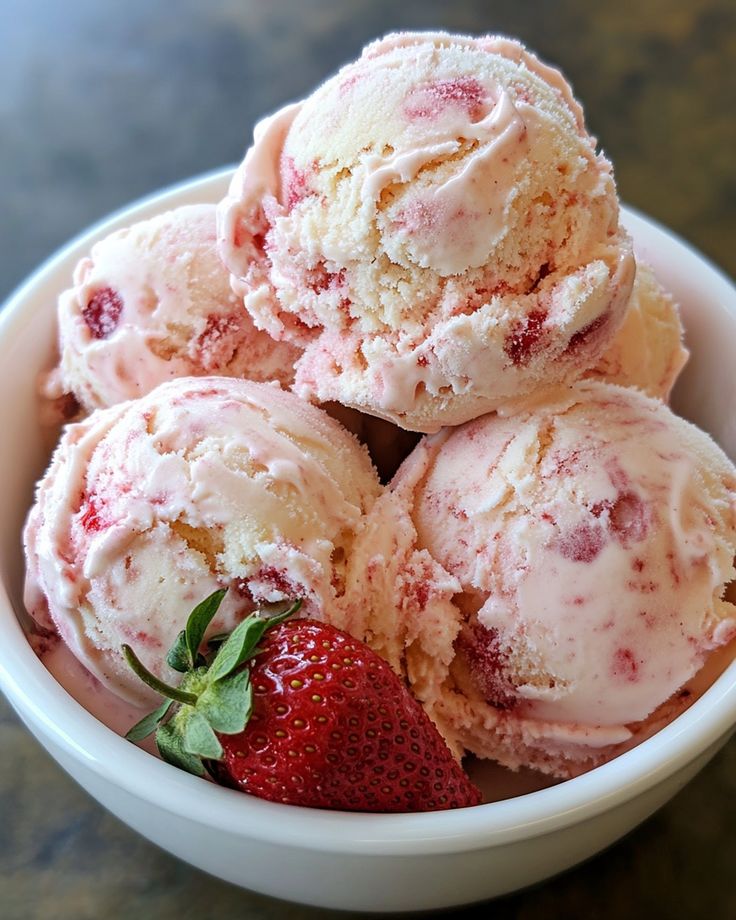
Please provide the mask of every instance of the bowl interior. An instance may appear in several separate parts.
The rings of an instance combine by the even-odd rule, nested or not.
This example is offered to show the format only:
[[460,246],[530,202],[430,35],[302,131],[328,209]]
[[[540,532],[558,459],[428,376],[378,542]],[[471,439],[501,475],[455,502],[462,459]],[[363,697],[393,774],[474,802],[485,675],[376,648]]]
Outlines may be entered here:
[[[39,425],[36,386],[40,371],[50,366],[54,351],[56,297],[69,283],[73,266],[95,240],[124,225],[181,204],[216,201],[225,193],[230,170],[212,174],[147,199],[95,226],[51,259],[17,292],[0,315],[0,376],[4,398],[0,404],[3,437],[0,441],[0,472],[5,485],[3,526],[0,532],[0,571],[7,602],[0,592],[0,625],[11,616],[26,621],[22,600],[23,564],[20,537],[23,521],[32,500],[33,486],[45,468],[55,437]],[[736,402],[736,375],[732,355],[736,334],[736,292],[730,282],[689,247],[634,211],[624,210],[624,221],[634,237],[638,254],[652,265],[657,275],[681,305],[691,359],[676,388],[672,408],[710,433],[732,458],[736,458],[736,416],[730,409]],[[550,781],[530,771],[513,774],[486,763],[475,771],[477,780],[498,799],[529,793],[550,785]],[[692,709],[718,703],[719,720],[710,724],[710,735],[700,737],[701,750],[736,722],[736,661],[719,678],[717,695],[711,691]],[[585,776],[545,791],[548,796],[558,794],[563,786],[578,789],[583,797],[596,788]],[[661,739],[644,742],[640,749],[655,742],[668,757],[665,741],[681,738],[675,726],[669,726]],[[596,771],[616,785],[615,762]],[[14,666],[7,653],[0,651],[0,675]],[[570,800],[561,796],[557,805],[550,799],[550,809],[565,810]],[[129,749],[129,744],[113,736],[112,743]],[[618,759],[637,757],[637,749]],[[687,713],[676,721],[698,718]],[[441,819],[451,823],[456,817],[448,814]],[[618,772],[622,780],[635,773]],[[64,684],[65,664],[58,673]],[[699,752],[697,747],[690,752],[692,760]]]

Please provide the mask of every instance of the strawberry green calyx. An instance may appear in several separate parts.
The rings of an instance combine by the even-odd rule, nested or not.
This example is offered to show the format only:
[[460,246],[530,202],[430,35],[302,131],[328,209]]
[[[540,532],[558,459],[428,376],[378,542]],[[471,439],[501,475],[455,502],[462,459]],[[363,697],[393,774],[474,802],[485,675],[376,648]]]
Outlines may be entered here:
[[149,672],[129,645],[122,645],[123,656],[136,675],[166,700],[131,728],[124,737],[131,741],[139,741],[155,731],[157,749],[165,761],[198,776],[204,775],[208,761],[222,760],[223,750],[217,735],[236,734],[244,730],[252,712],[252,692],[249,662],[260,651],[258,644],[265,632],[295,614],[301,606],[301,600],[295,601],[283,612],[265,618],[257,612],[248,616],[228,636],[216,636],[208,642],[208,655],[200,651],[207,628],[217,612],[226,593],[226,588],[212,594],[195,607],[167,656],[169,666],[183,674],[179,687],[169,686]]

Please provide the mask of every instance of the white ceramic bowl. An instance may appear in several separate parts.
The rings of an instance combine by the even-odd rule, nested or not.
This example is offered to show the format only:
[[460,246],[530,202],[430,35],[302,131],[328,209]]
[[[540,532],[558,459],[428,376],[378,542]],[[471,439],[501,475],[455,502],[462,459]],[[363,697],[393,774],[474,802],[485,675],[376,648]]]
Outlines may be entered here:
[[[675,794],[722,746],[736,725],[736,661],[686,713],[653,737],[609,764],[564,783],[499,802],[451,812],[393,816],[334,813],[268,803],[191,777],[134,747],[94,718],[60,687],[32,652],[23,634],[21,529],[35,483],[48,458],[36,420],[35,380],[52,347],[56,294],[68,284],[73,265],[95,240],[115,228],[179,204],[218,200],[225,188],[230,171],[209,175],[147,199],[94,227],[41,267],[15,295],[0,314],[0,475],[4,483],[0,554],[2,589],[0,596],[0,685],[23,721],[56,760],[106,808],[161,847],[218,877],[263,893],[330,908],[389,911],[448,907],[496,896],[542,880],[594,854],[634,827]],[[736,369],[732,358],[736,335],[736,289],[697,253],[653,223],[628,210],[624,217],[639,249],[681,303],[693,357],[677,389],[675,408],[711,432],[732,457],[736,456]]]

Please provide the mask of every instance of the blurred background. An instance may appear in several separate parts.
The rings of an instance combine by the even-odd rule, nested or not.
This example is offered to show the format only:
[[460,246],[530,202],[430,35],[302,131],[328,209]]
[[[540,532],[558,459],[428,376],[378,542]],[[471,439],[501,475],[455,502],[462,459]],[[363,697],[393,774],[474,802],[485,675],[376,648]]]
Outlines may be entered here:
[[[454,4],[429,0],[129,0],[0,0],[0,299],[59,245],[113,209],[163,186],[241,159],[256,120],[286,101],[303,96],[373,38],[393,29],[436,29],[513,34],[566,73],[585,108],[589,126],[613,162],[622,199],[675,230],[732,275],[736,275],[736,4],[731,0],[648,0],[644,3],[574,0],[455,0]],[[50,761],[0,700],[0,914],[5,918],[202,917],[319,918],[331,912],[298,907],[241,891],[199,874],[141,840],[94,804]],[[669,805],[622,843],[577,869],[534,890],[488,905],[452,912],[459,917],[535,918],[652,916],[670,918],[736,918],[736,745],[733,741],[708,768]]]

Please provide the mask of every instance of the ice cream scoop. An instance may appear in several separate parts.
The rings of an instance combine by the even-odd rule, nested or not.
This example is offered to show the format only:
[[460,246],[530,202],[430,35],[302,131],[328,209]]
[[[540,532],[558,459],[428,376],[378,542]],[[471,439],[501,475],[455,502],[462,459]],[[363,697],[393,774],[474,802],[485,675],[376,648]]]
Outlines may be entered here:
[[255,326],[230,289],[228,275],[219,258],[216,245],[215,205],[183,206],[118,231],[96,243],[75,269],[72,286],[60,296],[58,307],[60,363],[45,384],[46,395],[69,407],[71,395],[86,412],[143,395],[159,384],[179,376],[216,374],[265,381],[274,379],[287,386],[293,381],[293,365],[299,351],[286,343],[276,342]]
[[736,608],[723,598],[726,585],[733,579],[736,548],[736,468],[708,436],[674,414],[662,403],[633,390],[587,380],[561,392],[546,405],[510,418],[489,415],[423,440],[402,467],[388,492],[375,504],[351,562],[363,574],[364,597],[354,609],[351,630],[366,637],[408,680],[451,745],[514,768],[526,766],[568,777],[606,760],[637,739],[665,705],[670,717],[683,709],[677,693],[697,674],[712,652],[736,637]]
[[594,366],[585,372],[584,376],[626,386],[635,386],[647,394],[666,401],[676,380],[687,361],[689,353],[683,342],[684,332],[677,306],[672,297],[658,281],[652,269],[645,263],[638,261],[636,277],[624,320],[614,339]]
[[164,658],[194,605],[219,587],[230,588],[213,629],[228,628],[257,605],[301,598],[303,614],[340,624],[346,589],[346,561],[364,517],[381,489],[365,449],[332,418],[277,386],[219,377],[183,378],[161,385],[145,397],[93,413],[85,421],[68,426],[39,488],[23,534],[27,558],[26,607],[39,623],[55,628],[80,661],[113,692],[135,703],[152,700],[119,653],[122,643],[130,644],[149,670],[169,681],[173,676]]
[[635,274],[630,240],[621,226],[611,167],[586,131],[581,110],[560,73],[543,64],[516,41],[497,37],[472,38],[439,33],[393,34],[367,47],[360,59],[344,68],[303,102],[291,105],[257,126],[254,141],[218,210],[220,252],[257,327],[305,349],[297,364],[295,391],[317,402],[334,400],[424,432],[457,424],[578,375],[597,360],[620,326]]

